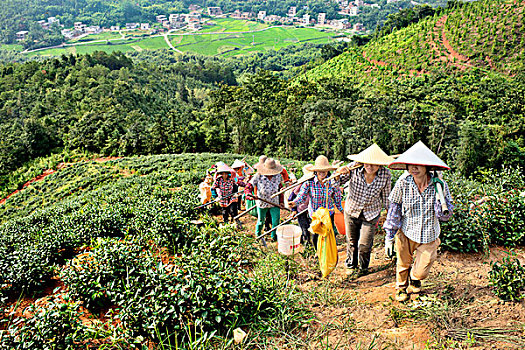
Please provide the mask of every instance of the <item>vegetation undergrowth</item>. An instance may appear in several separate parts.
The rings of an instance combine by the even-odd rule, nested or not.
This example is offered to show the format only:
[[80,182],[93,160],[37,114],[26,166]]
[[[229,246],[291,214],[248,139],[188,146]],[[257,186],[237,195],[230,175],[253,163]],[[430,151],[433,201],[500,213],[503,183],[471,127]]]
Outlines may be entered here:
[[[195,183],[216,160],[213,156],[203,155],[198,161],[193,155],[145,157],[112,160],[104,163],[86,162],[61,169],[40,182],[19,193],[7,202],[9,208],[2,208],[7,217],[0,226],[0,260],[3,303],[1,341],[5,348],[24,348],[32,338],[42,341],[35,348],[73,348],[93,342],[106,346],[130,347],[150,343],[159,348],[175,345],[180,348],[196,348],[223,347],[231,343],[232,330],[240,327],[248,331],[247,342],[254,343],[283,332],[292,332],[311,317],[301,301],[301,295],[282,267],[283,262],[256,252],[253,238],[242,235],[230,226],[220,227],[210,217],[200,217],[204,224],[200,229],[190,222],[202,213],[194,208],[197,204]],[[20,315],[12,301],[21,293],[37,297],[58,277],[68,289],[55,302],[37,303],[34,310]],[[34,201],[19,212],[15,209],[30,197],[50,196],[55,203],[42,208]],[[86,316],[104,314],[107,322],[80,322],[83,312]],[[56,331],[57,335],[52,342],[46,336]],[[92,178],[86,182],[86,172],[91,172]]]
[[494,293],[500,298],[504,300],[515,301],[521,301],[525,296],[525,266],[523,266],[513,253],[503,258],[501,262],[491,262],[492,269],[489,272],[489,283],[493,288]]

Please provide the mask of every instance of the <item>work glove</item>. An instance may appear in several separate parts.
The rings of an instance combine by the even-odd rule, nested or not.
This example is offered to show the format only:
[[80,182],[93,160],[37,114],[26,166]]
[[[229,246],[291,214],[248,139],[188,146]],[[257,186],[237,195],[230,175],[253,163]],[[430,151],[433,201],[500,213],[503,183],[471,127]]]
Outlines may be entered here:
[[394,238],[391,238],[385,237],[385,252],[388,258],[393,258],[395,254],[394,249]]

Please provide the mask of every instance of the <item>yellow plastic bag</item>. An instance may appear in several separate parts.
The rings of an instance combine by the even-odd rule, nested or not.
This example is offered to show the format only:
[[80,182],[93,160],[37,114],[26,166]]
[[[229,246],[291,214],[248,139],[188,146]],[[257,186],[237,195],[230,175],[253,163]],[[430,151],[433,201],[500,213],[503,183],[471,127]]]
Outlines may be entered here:
[[330,213],[328,209],[322,207],[313,213],[312,218],[312,222],[310,228],[310,232],[314,233],[319,235],[317,246],[317,251],[320,267],[323,277],[327,276],[336,268],[338,261],[338,255],[336,241],[330,217]]

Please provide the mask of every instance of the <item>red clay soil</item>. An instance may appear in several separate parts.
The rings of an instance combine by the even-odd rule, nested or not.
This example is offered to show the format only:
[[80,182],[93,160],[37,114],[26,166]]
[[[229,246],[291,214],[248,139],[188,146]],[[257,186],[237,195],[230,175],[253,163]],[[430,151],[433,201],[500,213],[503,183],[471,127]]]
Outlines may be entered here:
[[[441,37],[441,43],[447,51],[444,56],[440,56],[441,60],[447,61],[447,63],[451,65],[456,67],[461,70],[465,70],[468,68],[476,68],[471,63],[467,57],[463,55],[458,52],[451,46],[449,41],[446,37],[444,25],[448,17],[446,14],[437,21],[434,30],[435,33],[439,33]],[[441,53],[437,48],[436,43],[432,40],[431,44],[436,51],[441,55]]]
[[[28,181],[23,185],[21,190],[16,190],[10,194],[6,197],[0,200],[0,205],[3,205],[6,201],[8,199],[12,196],[16,194],[27,187],[31,184],[35,182],[39,181],[52,174],[58,170],[75,163],[64,163],[62,162],[57,165],[56,170],[52,169],[45,170],[42,174]],[[107,157],[103,158],[100,158],[92,159],[92,161],[99,162],[105,162],[122,158],[123,157]]]
[[366,57],[366,51],[363,51],[363,52],[362,56],[369,62],[374,65],[379,66],[387,66],[387,63],[383,61],[381,61],[370,59]]
[[[374,69],[377,69],[377,65],[382,67],[390,65],[386,62],[372,59],[366,57],[366,51],[363,51],[362,55],[373,67],[374,65]],[[412,70],[408,70],[410,76],[415,76],[415,75],[419,76],[420,75],[428,73],[424,71],[420,71],[411,69]],[[398,69],[399,69],[396,65],[392,64],[390,64],[393,68]]]
[[[55,170],[51,169],[49,169],[45,171],[40,175],[36,177],[25,183],[22,187],[22,189],[23,189],[30,185],[31,183],[42,180],[45,177],[55,172]],[[0,205],[4,204],[6,200],[20,191],[21,190],[16,190],[10,194],[5,198],[1,200],[0,201]]]

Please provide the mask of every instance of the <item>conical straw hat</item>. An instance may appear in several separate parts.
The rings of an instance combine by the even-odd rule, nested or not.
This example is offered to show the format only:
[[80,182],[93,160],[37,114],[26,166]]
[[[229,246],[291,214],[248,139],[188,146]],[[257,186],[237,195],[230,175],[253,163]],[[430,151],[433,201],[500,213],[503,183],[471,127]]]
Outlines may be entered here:
[[281,165],[273,159],[271,158],[267,158],[263,165],[258,167],[257,170],[259,174],[264,175],[276,175],[282,172],[283,168],[283,166]]
[[299,182],[304,180],[305,179],[312,177],[313,173],[312,171],[308,170],[308,168],[314,166],[311,164],[307,164],[302,168],[303,174],[303,176],[298,180],[297,181]]
[[230,173],[230,175],[233,171],[232,167],[231,169],[227,164],[221,163],[223,164],[218,164],[217,169],[217,174],[222,173]]
[[450,168],[421,141],[418,142],[402,154],[394,161],[389,165],[389,168],[397,170],[402,170],[407,169],[407,164],[422,165],[433,169],[450,170]]
[[261,155],[259,158],[258,164],[257,162],[253,167],[254,169],[258,170],[258,167],[262,166],[263,165],[264,165],[265,160],[266,162],[267,156],[265,155]]
[[306,169],[312,172],[317,171],[332,171],[337,169],[338,168],[329,163],[328,158],[325,156],[321,155],[317,157],[313,166],[305,166]]
[[236,168],[240,168],[245,166],[245,164],[241,161],[237,159],[236,159],[232,165],[231,164],[231,168],[235,169]]
[[382,165],[387,166],[394,161],[393,157],[387,155],[378,145],[374,143],[374,144],[358,154],[348,156],[349,159],[355,161],[359,163],[367,164]]

